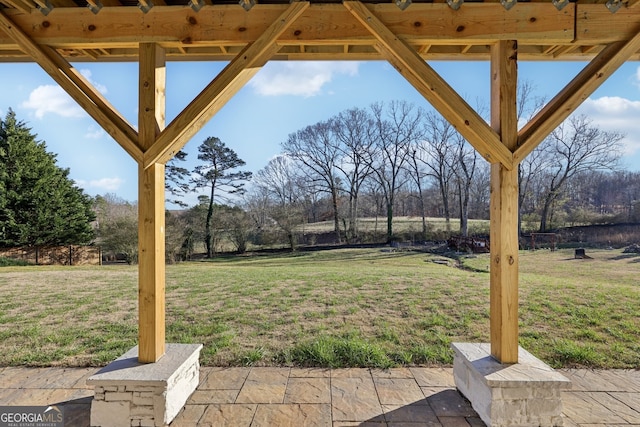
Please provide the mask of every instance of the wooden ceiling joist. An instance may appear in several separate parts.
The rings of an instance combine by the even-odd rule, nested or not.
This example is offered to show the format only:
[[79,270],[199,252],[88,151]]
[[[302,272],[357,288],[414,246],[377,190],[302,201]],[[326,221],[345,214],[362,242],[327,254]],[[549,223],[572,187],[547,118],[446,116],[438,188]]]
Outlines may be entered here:
[[[77,8],[79,7],[77,3],[73,0],[50,0],[55,9],[68,8]],[[108,0],[111,1],[118,1],[118,5],[121,5],[120,4],[119,0]],[[84,5],[80,6],[80,7],[84,9]]]
[[498,136],[478,113],[427,64],[420,57],[417,53],[395,35],[363,4],[357,1],[344,1],[345,7],[376,37],[379,42],[378,46],[388,60],[430,103],[436,109],[450,122],[485,159],[492,163],[499,162],[510,171],[513,167],[512,153],[502,144]]
[[31,9],[35,8],[35,4],[27,0],[6,0],[6,3],[19,10],[26,13],[30,13]]

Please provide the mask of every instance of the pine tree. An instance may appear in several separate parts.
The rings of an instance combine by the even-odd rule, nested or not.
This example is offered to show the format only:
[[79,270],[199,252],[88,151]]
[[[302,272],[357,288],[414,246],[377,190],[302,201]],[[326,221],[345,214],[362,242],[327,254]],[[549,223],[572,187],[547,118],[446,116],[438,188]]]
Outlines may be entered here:
[[70,170],[61,168],[56,163],[56,155],[47,151],[45,143],[36,140],[30,129],[22,122],[17,120],[14,112],[9,110],[4,121],[0,120],[0,247],[81,244],[89,243],[93,237],[91,223],[94,219],[91,200],[68,176]]
[[247,164],[231,149],[227,147],[218,137],[208,137],[198,148],[199,153],[198,158],[203,164],[196,166],[194,170],[195,177],[193,181],[195,188],[210,188],[210,192],[207,216],[205,227],[206,232],[205,241],[207,252],[207,257],[211,258],[214,252],[212,228],[214,204],[217,199],[228,200],[224,195],[243,194],[245,182],[251,179],[252,173],[248,171],[231,171]]

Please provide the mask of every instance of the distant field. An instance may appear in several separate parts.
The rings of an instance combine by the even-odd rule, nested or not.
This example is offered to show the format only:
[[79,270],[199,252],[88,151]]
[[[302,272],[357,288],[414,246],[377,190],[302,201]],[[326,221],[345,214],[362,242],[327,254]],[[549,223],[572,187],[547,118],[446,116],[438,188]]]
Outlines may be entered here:
[[[457,261],[432,254],[374,249],[349,249],[223,258],[208,262],[185,263],[167,266],[167,341],[204,343],[201,361],[204,365],[390,366],[418,364],[451,364],[451,341],[487,342],[489,326],[488,255],[461,259],[464,269],[455,266]],[[592,259],[575,260],[572,251],[521,252],[520,321],[522,346],[554,366],[618,368],[640,367],[640,256],[615,251],[587,250]],[[104,365],[137,343],[137,267],[120,265],[96,267],[3,267],[0,272],[0,366]]]
[[[404,234],[413,232],[417,234],[422,231],[422,221],[421,217],[413,217],[401,216],[393,218],[393,229],[394,233],[402,233]],[[357,221],[360,232],[375,233],[386,233],[386,217],[382,217],[361,218]],[[317,233],[333,232],[334,224],[332,221],[323,221],[314,223],[306,224],[300,228],[306,232]],[[489,220],[481,220],[469,219],[469,230],[476,233],[489,234]],[[426,218],[428,231],[442,231],[446,230],[446,222],[444,218],[431,217]],[[450,222],[450,227],[453,232],[459,232],[459,218],[453,218]]]

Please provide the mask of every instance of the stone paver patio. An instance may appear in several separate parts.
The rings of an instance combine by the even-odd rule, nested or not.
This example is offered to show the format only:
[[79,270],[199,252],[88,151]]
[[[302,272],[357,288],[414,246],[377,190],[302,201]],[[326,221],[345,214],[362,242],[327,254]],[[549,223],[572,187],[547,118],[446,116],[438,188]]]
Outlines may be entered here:
[[[455,389],[451,368],[402,368],[387,370],[351,369],[247,368],[214,368],[202,367],[200,386],[189,400],[185,408],[172,423],[170,427],[213,426],[296,426],[350,427],[354,426],[433,427],[484,426],[467,401]],[[566,427],[640,426],[640,370],[561,370],[573,383],[573,389],[562,394]],[[57,404],[64,407],[65,427],[88,427],[93,390],[85,385],[87,378],[96,372],[97,368],[36,368],[0,367],[0,406],[45,405]]]

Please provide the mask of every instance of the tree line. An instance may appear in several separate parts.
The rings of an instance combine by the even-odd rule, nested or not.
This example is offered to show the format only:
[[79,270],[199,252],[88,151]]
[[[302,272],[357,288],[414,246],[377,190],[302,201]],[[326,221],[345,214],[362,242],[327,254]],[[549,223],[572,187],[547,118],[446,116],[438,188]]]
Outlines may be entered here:
[[[246,226],[252,229],[240,234],[258,241],[275,228],[286,243],[294,249],[302,224],[330,220],[333,225],[333,242],[361,242],[366,238],[359,229],[359,218],[383,216],[386,220],[386,242],[394,239],[393,219],[395,215],[420,217],[422,225],[420,239],[427,240],[430,236],[428,217],[444,217],[448,233],[454,218],[458,218],[460,234],[469,234],[469,218],[489,219],[489,166],[451,125],[439,115],[403,101],[396,101],[388,104],[376,103],[367,108],[353,108],[294,132],[281,144],[282,152],[255,174],[229,172],[235,167],[243,166],[245,162],[224,166],[223,143],[216,139],[218,147],[210,152],[207,161],[222,176],[227,178],[227,190],[220,188],[220,199],[213,200],[215,183],[210,179],[211,197],[206,199],[209,215],[204,223],[210,226],[212,207],[227,203],[221,198],[233,193],[237,195],[235,206],[241,208]],[[520,223],[529,231],[547,231],[558,226],[608,222],[640,222],[640,173],[625,171],[619,167],[622,133],[602,131],[584,115],[575,115],[557,128],[519,167],[520,185]],[[168,174],[169,189],[175,194],[192,189],[181,178]],[[521,102],[519,110],[524,115],[528,104]],[[525,85],[521,92],[526,94],[530,87]],[[211,255],[210,243],[206,251]],[[218,163],[211,161],[218,156]]]
[[[449,231],[452,218],[459,218],[461,235],[468,234],[468,218],[488,218],[489,200],[489,167],[449,123],[436,113],[399,101],[388,105],[374,104],[368,109],[351,109],[291,134],[282,145],[283,154],[273,160],[254,177],[248,199],[263,199],[262,204],[276,206],[282,211],[287,203],[293,217],[297,209],[305,212],[304,220],[311,221],[331,216],[337,241],[343,238],[350,241],[358,238],[357,219],[359,215],[384,214],[387,219],[387,241],[393,238],[393,218],[396,213],[421,217],[423,237],[427,237],[429,216],[444,217]],[[520,216],[528,223],[537,222],[537,229],[544,232],[561,224],[603,220],[638,221],[638,201],[640,197],[640,175],[619,169],[622,134],[600,130],[586,116],[573,116],[559,127],[519,167],[520,183]],[[328,212],[313,212],[322,205],[328,207]]]
[[[395,216],[421,217],[420,241],[435,237],[427,218],[440,217],[445,219],[447,233],[452,231],[451,221],[458,219],[460,234],[470,234],[469,219],[487,219],[489,210],[489,166],[452,126],[438,114],[401,100],[345,110],[334,116],[291,133],[281,145],[281,152],[255,173],[242,169],[246,163],[217,137],[207,137],[198,147],[198,165],[192,170],[183,167],[187,154],[181,151],[167,165],[167,199],[182,206],[183,210],[166,212],[167,255],[172,259],[188,259],[201,245],[209,258],[226,243],[232,249],[243,253],[250,243],[259,245],[284,244],[296,248],[303,224],[330,220],[334,243],[355,243],[373,239],[360,229],[361,218],[384,218],[386,232],[382,240],[389,242],[398,237],[393,228]],[[135,262],[137,254],[137,205],[109,194],[91,199],[68,178],[69,171],[55,166],[55,155],[47,152],[45,146],[10,110],[0,127],[0,246],[9,246],[98,242],[107,249],[125,255],[128,262]],[[603,131],[584,116],[577,115],[560,125],[519,167],[521,226],[527,230],[546,231],[557,226],[609,222],[640,222],[640,174],[619,168],[622,133]],[[519,100],[519,115],[533,114],[539,103]],[[187,206],[182,196],[205,189],[196,206]],[[525,84],[520,90],[522,97],[531,99],[531,88]]]

